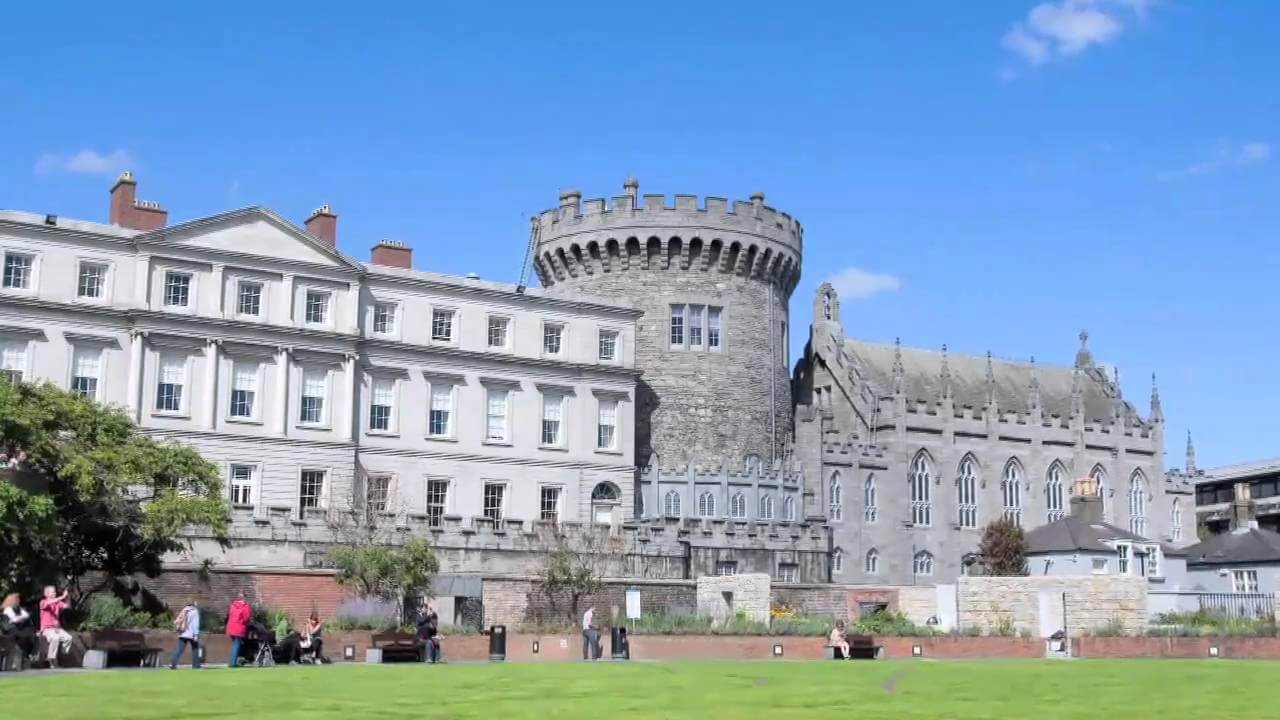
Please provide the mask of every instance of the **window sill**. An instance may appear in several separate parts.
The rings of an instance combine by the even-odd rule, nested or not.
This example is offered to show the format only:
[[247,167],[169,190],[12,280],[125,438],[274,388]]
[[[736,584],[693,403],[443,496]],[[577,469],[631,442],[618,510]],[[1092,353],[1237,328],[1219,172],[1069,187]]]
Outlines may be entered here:
[[445,435],[425,435],[424,438],[426,440],[440,442],[457,443],[458,441],[456,437]]
[[597,454],[606,455],[621,456],[624,454],[623,451],[615,449],[597,448],[593,451]]
[[537,449],[541,450],[557,452],[568,452],[568,448],[563,446],[555,445],[539,445]]
[[300,422],[295,425],[297,429],[313,431],[329,431],[333,429],[329,424],[317,423],[304,423]]
[[486,350],[491,353],[498,354],[511,354],[513,350],[509,347],[497,346],[487,346]]
[[1166,582],[1166,578],[1159,576],[1148,576],[1147,579],[1150,583],[1162,584]]
[[264,424],[262,420],[258,419],[241,417],[233,417],[229,416],[224,418],[224,422],[234,424],[253,425],[260,426]]
[[254,505],[250,504],[232,504],[231,507],[233,510],[242,511],[251,511],[254,509]]
[[97,306],[109,304],[109,301],[103,297],[97,297],[77,296],[74,300],[75,304],[88,305],[95,305]]
[[400,437],[400,433],[392,430],[378,430],[370,429],[366,431],[366,436],[379,437],[396,438]]
[[190,419],[190,414],[183,411],[173,411],[153,410],[149,413],[153,417],[157,417],[173,419]]
[[502,447],[513,447],[513,443],[508,440],[495,440],[487,439],[481,442],[482,444],[487,446]]
[[161,310],[168,313],[184,315],[194,315],[195,313],[194,309],[188,306],[162,305]]

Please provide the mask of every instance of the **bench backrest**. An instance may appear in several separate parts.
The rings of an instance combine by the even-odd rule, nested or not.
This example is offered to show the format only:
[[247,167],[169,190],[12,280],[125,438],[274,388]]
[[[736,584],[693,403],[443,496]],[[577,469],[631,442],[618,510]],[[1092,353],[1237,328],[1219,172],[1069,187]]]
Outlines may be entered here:
[[870,647],[874,645],[874,640],[873,636],[863,635],[850,635],[846,638],[850,647]]
[[142,648],[146,646],[145,637],[142,633],[138,632],[119,630],[106,630],[94,633],[93,638],[93,645],[95,649],[110,648],[128,648],[133,647]]
[[385,631],[387,632],[374,633],[371,637],[371,644],[375,647],[379,647],[385,645],[412,645],[416,647],[416,638],[413,634],[395,631]]

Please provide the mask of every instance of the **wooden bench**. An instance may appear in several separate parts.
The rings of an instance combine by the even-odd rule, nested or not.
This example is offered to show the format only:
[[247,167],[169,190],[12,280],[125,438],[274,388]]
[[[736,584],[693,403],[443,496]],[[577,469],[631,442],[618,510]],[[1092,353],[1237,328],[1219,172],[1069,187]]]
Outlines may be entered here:
[[107,630],[93,633],[89,649],[100,651],[106,654],[108,664],[114,658],[125,664],[146,667],[157,667],[162,649],[147,646],[145,636],[139,632],[119,630]]
[[[874,636],[858,635],[851,635],[846,638],[849,648],[849,659],[876,659],[881,657],[884,645],[876,644]],[[828,659],[843,660],[845,658],[840,648],[829,644],[826,647]]]
[[382,652],[382,662],[398,661],[420,661],[418,642],[416,634],[394,631],[387,631],[371,634],[371,647]]

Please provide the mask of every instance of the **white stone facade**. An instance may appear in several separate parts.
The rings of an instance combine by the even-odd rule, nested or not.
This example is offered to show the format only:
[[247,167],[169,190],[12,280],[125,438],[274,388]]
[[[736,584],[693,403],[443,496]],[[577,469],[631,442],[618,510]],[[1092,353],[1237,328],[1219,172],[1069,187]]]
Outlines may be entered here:
[[331,509],[368,507],[389,515],[414,515],[436,524],[446,515],[498,519],[620,522],[631,518],[634,475],[635,323],[638,312],[612,302],[548,296],[536,289],[354,262],[326,242],[266,210],[253,207],[150,231],[0,210],[0,253],[6,272],[0,292],[0,350],[7,375],[79,390],[104,403],[122,407],[148,432],[192,445],[224,471],[238,523],[286,512],[303,526]]

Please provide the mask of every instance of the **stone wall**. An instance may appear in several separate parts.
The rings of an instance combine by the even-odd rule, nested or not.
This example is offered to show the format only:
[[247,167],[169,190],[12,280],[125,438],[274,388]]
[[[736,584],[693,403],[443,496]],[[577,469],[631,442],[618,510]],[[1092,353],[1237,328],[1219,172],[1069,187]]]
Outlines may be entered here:
[[[569,599],[564,597],[551,598],[541,591],[537,578],[484,578],[483,586],[484,626],[502,624],[515,628],[533,626],[576,624],[578,618],[572,618]],[[581,598],[578,609],[579,615],[589,606],[595,606],[597,620],[607,626],[613,618],[626,618],[626,589],[633,586],[639,590],[642,614],[662,613],[669,614],[693,614],[696,610],[695,584],[691,581],[618,580],[606,582],[602,592]]]
[[763,574],[745,574],[719,577],[711,576],[697,579],[696,596],[698,615],[711,617],[718,623],[740,614],[759,622],[768,622],[770,617],[770,577]]
[[1139,633],[1145,626],[1147,599],[1147,580],[1141,577],[1099,576],[1072,577],[960,577],[958,584],[958,623],[960,627],[979,627],[987,631],[1011,621],[1015,629],[1036,634],[1040,633],[1040,592],[1045,591],[1065,595],[1065,622],[1068,633],[1073,637],[1117,621],[1130,633]]

